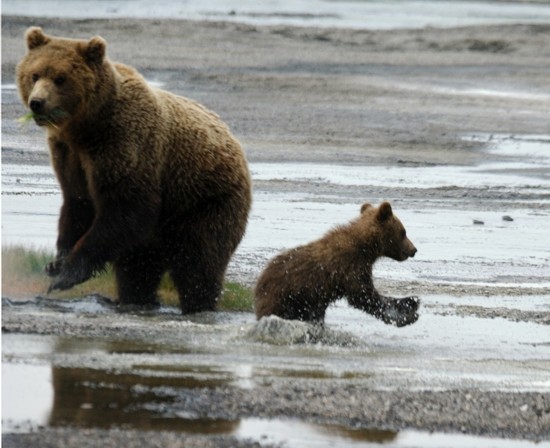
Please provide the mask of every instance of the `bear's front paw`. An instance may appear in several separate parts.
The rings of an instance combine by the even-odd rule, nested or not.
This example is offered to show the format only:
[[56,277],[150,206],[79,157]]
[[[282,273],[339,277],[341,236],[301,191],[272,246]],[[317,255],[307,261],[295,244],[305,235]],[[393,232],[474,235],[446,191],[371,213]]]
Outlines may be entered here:
[[392,299],[387,302],[383,310],[382,318],[385,323],[395,325],[398,327],[409,325],[417,321],[419,316],[417,312],[420,302],[419,298],[415,296],[398,299]]
[[62,263],[60,267],[60,272],[52,282],[48,290],[49,293],[55,290],[66,290],[89,279],[93,275],[93,270],[88,268],[87,264],[81,264],[76,266],[66,263]]

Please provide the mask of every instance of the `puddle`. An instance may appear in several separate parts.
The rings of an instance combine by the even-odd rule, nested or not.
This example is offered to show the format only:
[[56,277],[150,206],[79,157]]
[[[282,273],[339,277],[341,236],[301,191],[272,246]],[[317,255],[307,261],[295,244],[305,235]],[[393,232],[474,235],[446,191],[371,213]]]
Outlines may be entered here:
[[435,433],[427,433],[416,431],[408,431],[396,432],[384,430],[360,429],[354,429],[336,425],[318,425],[289,420],[275,419],[266,420],[258,419],[247,419],[241,421],[234,434],[240,437],[257,439],[260,434],[262,442],[280,443],[284,446],[305,448],[314,447],[324,448],[333,447],[366,447],[379,446],[396,447],[441,448],[494,447],[522,447],[526,446],[549,447],[550,443],[541,443],[537,444],[521,440],[509,440],[451,434]]
[[[271,419],[249,418],[232,420],[205,418],[186,411],[171,411],[171,406],[184,395],[186,389],[219,387],[225,383],[216,381],[194,378],[194,374],[212,373],[212,369],[196,368],[176,369],[178,373],[192,374],[191,377],[147,376],[84,368],[51,367],[47,365],[38,365],[3,363],[2,368],[3,395],[2,424],[4,433],[30,432],[42,427],[111,428],[121,428],[145,431],[171,431],[192,435],[225,435],[285,446],[316,447],[351,446],[366,447],[381,444],[394,447],[471,447],[484,446],[515,447],[535,445],[530,442],[438,433],[427,433],[409,430],[400,432],[372,429],[358,429],[337,425],[319,425],[291,419]],[[540,443],[535,446],[546,447],[550,443]]]
[[20,364],[2,362],[2,432],[27,432],[32,428],[47,425],[52,406],[54,394],[52,382],[52,369],[50,365]]

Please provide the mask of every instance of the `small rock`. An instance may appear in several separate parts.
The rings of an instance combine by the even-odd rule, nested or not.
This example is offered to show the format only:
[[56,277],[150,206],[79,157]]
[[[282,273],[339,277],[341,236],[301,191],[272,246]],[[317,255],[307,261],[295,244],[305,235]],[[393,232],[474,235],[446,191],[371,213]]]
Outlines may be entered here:
[[510,216],[508,215],[504,215],[502,218],[503,221],[512,222],[515,220]]
[[479,220],[475,219],[473,221],[474,226],[475,225],[484,225],[484,221]]

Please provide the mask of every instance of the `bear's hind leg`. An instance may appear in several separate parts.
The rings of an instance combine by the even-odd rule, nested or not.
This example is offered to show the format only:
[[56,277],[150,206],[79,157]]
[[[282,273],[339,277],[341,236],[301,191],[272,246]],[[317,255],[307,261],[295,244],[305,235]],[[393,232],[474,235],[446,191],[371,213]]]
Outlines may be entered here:
[[247,219],[248,209],[239,197],[226,196],[211,200],[188,211],[185,217],[176,225],[172,225],[165,234],[170,236],[165,240],[166,250],[171,251],[170,273],[179,293],[182,312],[184,314],[215,310],[222,290],[226,268],[233,253],[244,235]]
[[170,274],[178,291],[181,306],[182,314],[188,314],[206,311],[215,311],[222,289],[225,270],[230,254],[224,254],[221,248],[216,245],[216,237],[212,233],[209,239],[204,240],[192,232],[185,239],[173,255],[170,265]]
[[223,271],[211,269],[205,266],[205,262],[200,260],[194,260],[187,263],[179,261],[170,272],[178,291],[181,305],[182,314],[189,314],[207,311],[215,311],[218,299],[221,294],[223,282]]
[[157,291],[163,273],[165,269],[162,259],[157,250],[140,249],[123,255],[114,263],[114,267],[117,283],[119,302],[122,304],[130,304],[144,306],[159,306]]

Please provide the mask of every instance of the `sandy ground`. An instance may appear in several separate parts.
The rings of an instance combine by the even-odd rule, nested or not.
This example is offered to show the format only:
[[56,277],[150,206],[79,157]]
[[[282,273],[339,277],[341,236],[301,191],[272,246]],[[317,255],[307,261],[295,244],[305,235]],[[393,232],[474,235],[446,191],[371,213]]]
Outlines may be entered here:
[[[24,52],[23,32],[28,25],[41,25],[47,33],[76,37],[102,36],[108,40],[110,58],[136,66],[151,81],[161,83],[165,89],[197,99],[221,115],[245,146],[250,162],[305,162],[392,166],[475,165],[493,156],[480,150],[484,143],[462,138],[472,134],[549,134],[548,113],[550,109],[550,26],[506,26],[416,30],[368,31],[282,27],[258,27],[227,23],[144,20],[67,20],[2,17],[2,84],[14,83],[14,66]],[[351,427],[444,431],[540,441],[550,439],[550,395],[546,392],[533,392],[469,389],[422,389],[374,390],[357,382],[323,381],[280,378],[253,391],[229,386],[189,390],[184,409],[218,418],[273,417],[289,416],[324,424],[339,424]],[[30,446],[40,441],[40,446],[95,446],[90,440],[103,440],[108,447],[143,441],[161,446],[249,446],[248,442],[220,436],[192,436],[186,439],[169,432],[146,433],[135,430],[43,428],[32,434],[3,434],[4,446]],[[466,188],[413,190],[404,188],[361,190],[345,193],[361,202],[367,197],[401,199],[403,208],[418,209],[427,201],[437,200],[438,205],[461,197],[470,209],[500,208],[508,199],[489,189],[472,192]],[[5,334],[34,333],[59,336],[100,337],[109,325],[94,325],[72,316],[16,312],[4,306],[2,323]],[[2,101],[2,163],[48,164],[46,152],[28,151],[15,143],[20,130],[14,119],[25,112],[17,101]],[[460,296],[497,294],[514,297],[540,293],[540,289],[467,285],[442,285],[422,281],[414,285],[416,295],[443,293]],[[459,305],[440,312],[491,319],[497,317],[548,325],[548,313]],[[255,190],[269,193],[296,190],[328,195],[338,186],[256,181]],[[115,330],[125,339],[165,338],[159,330],[126,325],[122,322]],[[31,127],[25,136],[27,146],[40,147],[43,141],[42,131]],[[230,274],[252,284],[254,275],[238,272],[237,265]],[[534,204],[543,213],[548,213],[548,200]],[[547,180],[547,171],[532,174]],[[540,368],[548,371],[548,364],[540,359]]]

